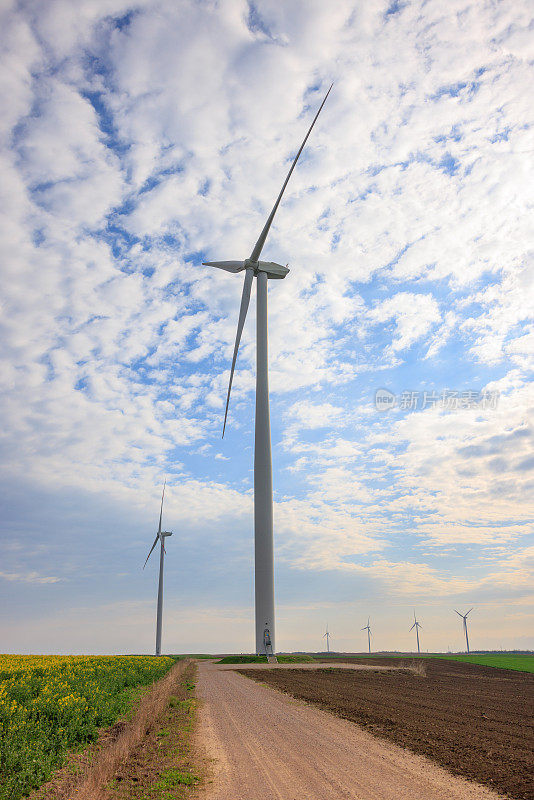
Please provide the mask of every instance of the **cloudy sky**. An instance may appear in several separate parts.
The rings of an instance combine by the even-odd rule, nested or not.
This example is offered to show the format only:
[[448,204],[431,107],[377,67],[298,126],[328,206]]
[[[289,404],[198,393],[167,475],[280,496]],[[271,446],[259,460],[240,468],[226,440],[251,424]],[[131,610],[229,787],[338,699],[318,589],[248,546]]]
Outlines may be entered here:
[[[369,615],[376,649],[413,648],[412,611],[417,610],[424,650],[461,649],[461,622],[451,609],[475,607],[470,619],[473,648],[533,648],[534,487],[532,358],[534,351],[533,25],[528,0],[337,0],[139,0],[3,0],[1,92],[1,436],[0,649],[5,652],[150,652],[153,647],[157,559],[141,569],[156,530],[161,484],[169,481],[163,526],[175,532],[168,545],[164,649],[176,652],[250,651],[254,643],[252,494],[255,306],[253,298],[236,372],[227,434],[221,442],[222,414],[243,278],[202,267],[201,260],[248,257],[300,142],[331,81],[335,85],[291,181],[263,255],[291,268],[287,279],[270,283],[271,402],[275,497],[277,639],[280,650],[320,649],[327,621],[334,649],[362,650]],[[376,391],[392,392],[392,409],[376,408]]]

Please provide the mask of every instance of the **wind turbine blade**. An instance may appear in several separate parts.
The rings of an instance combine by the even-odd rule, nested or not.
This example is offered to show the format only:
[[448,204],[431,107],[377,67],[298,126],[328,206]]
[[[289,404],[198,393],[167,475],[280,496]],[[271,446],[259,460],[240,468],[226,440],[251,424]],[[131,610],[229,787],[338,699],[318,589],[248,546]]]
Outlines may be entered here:
[[220,269],[233,273],[237,273],[245,269],[245,265],[243,261],[222,261],[218,262],[202,262],[203,265],[211,266]]
[[471,611],[475,608],[473,607],[467,612],[466,612],[465,616],[466,618],[468,614],[472,612]]
[[158,533],[158,537],[161,533],[162,517],[162,513],[164,497],[166,482],[166,478],[164,481],[164,485],[162,495],[160,511],[159,524]]
[[416,627],[416,623],[414,623],[410,629],[410,631],[413,630],[414,627]]
[[463,617],[463,615],[455,609],[454,608],[455,613],[457,613],[462,619]]
[[254,273],[252,269],[247,269],[244,282],[237,330],[232,363],[224,419],[222,438],[224,438],[226,424],[231,390],[238,351],[242,333],[247,313],[250,300],[251,287]]
[[298,152],[291,166],[281,190],[269,217],[252,252],[250,259],[252,261],[258,261],[270,228],[284,192],[302,151],[321,111],[332,88],[332,84],[329,89],[310,126]]
[[144,569],[150,557],[150,556],[154,549],[158,541],[160,534],[158,533],[156,537],[144,564],[143,569]]

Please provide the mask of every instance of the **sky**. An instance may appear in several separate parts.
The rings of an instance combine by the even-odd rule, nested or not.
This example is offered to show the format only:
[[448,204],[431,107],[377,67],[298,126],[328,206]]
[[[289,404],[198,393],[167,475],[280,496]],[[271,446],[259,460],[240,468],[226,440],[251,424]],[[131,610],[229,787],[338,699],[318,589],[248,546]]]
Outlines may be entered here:
[[248,258],[301,141],[331,82],[334,86],[295,171],[262,255],[291,268],[286,280],[269,282],[269,345],[273,452],[277,649],[321,651],[327,623],[333,650],[364,650],[369,617],[375,650],[412,650],[414,609],[421,624],[421,647],[431,651],[462,650],[462,622],[452,609],[469,610],[472,649],[534,649],[533,435],[534,273],[534,153],[532,95],[534,47],[532,6],[525,0],[414,1],[232,0],[3,0],[1,5],[0,316],[1,420],[0,651],[98,653],[153,652],[158,558],[142,566],[157,530],[162,483],[168,479],[163,525],[174,534],[167,542],[163,650],[170,652],[250,652],[253,648],[253,455],[255,354],[254,293],[238,360],[225,439],[220,436],[243,277],[203,267],[201,261]]

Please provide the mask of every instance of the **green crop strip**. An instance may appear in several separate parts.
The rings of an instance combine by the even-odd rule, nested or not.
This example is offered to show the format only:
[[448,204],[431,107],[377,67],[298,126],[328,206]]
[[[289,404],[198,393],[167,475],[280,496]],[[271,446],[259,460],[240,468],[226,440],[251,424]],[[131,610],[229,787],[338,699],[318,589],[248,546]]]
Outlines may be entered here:
[[493,654],[483,655],[473,655],[468,655],[448,656],[443,655],[434,657],[443,659],[475,664],[497,668],[533,673],[534,671],[534,655],[507,654],[497,655]]

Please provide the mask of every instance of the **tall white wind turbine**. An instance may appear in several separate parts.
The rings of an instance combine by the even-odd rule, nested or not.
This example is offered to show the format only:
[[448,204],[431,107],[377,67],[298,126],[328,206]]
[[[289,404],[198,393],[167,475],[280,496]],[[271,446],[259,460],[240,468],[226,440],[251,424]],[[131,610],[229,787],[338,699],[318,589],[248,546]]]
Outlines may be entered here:
[[157,657],[161,654],[162,619],[163,601],[163,585],[164,563],[165,548],[164,543],[164,538],[172,535],[172,532],[164,531],[161,530],[162,524],[162,514],[166,482],[165,480],[163,489],[160,510],[158,531],[156,537],[144,564],[143,569],[144,569],[159,539],[160,542],[160,553],[159,576],[157,604],[156,639],[156,648],[155,653]]
[[245,272],[236,336],[231,367],[222,434],[224,438],[227,420],[230,396],[239,346],[249,304],[253,278],[257,279],[256,360],[256,401],[255,424],[254,479],[255,590],[255,612],[256,654],[275,653],[274,574],[273,535],[273,501],[271,444],[268,377],[267,279],[283,279],[289,272],[288,268],[278,264],[259,260],[269,231],[286,187],[305,144],[331,90],[331,85],[308,130],[299,150],[293,161],[279,195],[249,258],[242,261],[203,262],[204,265],[215,267],[231,273]]
[[470,612],[474,609],[472,607],[466,614],[462,614],[455,609],[453,610],[463,619],[463,627],[465,635],[466,641],[466,648],[468,654],[470,652],[469,647],[468,630],[467,621],[467,617]]
[[323,636],[324,639],[326,637],[327,650],[328,654],[330,652],[329,645],[329,641],[330,635],[328,629],[328,625],[327,623],[325,635],[324,633]]
[[422,627],[418,621],[417,621],[415,613],[415,609],[414,612],[414,623],[410,629],[411,632],[415,627],[416,631],[417,645],[417,650],[419,654],[420,652],[420,647],[418,630],[421,626]]
[[371,643],[370,639],[371,639],[370,618],[368,618],[368,622],[367,626],[365,626],[360,630],[367,630],[368,636],[368,652],[371,653]]

